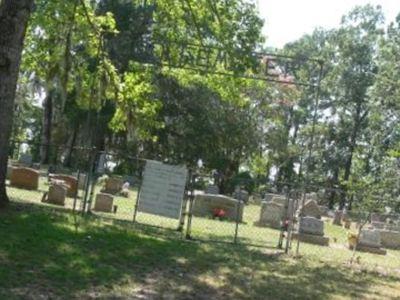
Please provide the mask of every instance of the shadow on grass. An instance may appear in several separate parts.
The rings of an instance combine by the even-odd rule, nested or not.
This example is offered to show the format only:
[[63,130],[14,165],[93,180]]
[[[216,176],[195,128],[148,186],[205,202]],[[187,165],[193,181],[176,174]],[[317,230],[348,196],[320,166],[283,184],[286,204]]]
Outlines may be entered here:
[[[362,295],[371,284],[377,283],[380,279],[369,274],[354,276],[346,269],[310,262],[306,260],[293,261],[278,254],[268,254],[239,245],[218,245],[202,244],[175,239],[167,239],[161,236],[151,237],[144,231],[134,231],[125,226],[113,225],[98,221],[93,218],[79,219],[79,229],[75,230],[73,219],[71,214],[44,207],[37,209],[33,206],[12,204],[8,212],[0,214],[0,298],[13,299],[61,298],[66,299],[76,298],[125,299],[258,299],[308,299],[325,298],[330,294],[353,297]],[[390,281],[396,279],[386,278]]]

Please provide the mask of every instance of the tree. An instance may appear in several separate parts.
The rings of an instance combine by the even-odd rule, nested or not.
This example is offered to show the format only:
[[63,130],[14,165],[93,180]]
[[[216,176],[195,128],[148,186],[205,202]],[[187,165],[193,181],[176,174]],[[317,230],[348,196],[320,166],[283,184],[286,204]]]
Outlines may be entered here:
[[0,37],[0,130],[0,207],[5,206],[9,202],[6,192],[6,188],[5,184],[7,168],[9,142],[12,129],[15,95],[24,40],[27,24],[33,5],[33,0],[2,0],[0,3],[0,27],[2,30]]

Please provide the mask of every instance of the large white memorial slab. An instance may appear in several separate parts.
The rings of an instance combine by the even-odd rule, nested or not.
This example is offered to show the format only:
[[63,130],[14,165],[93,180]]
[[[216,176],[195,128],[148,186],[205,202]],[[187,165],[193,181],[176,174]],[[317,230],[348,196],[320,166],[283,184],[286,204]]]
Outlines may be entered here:
[[186,167],[163,164],[163,163],[155,161],[147,161],[144,172],[143,181],[140,192],[138,206],[138,211],[147,213],[154,214],[176,219],[179,219],[181,215],[182,204],[187,178],[187,171]]

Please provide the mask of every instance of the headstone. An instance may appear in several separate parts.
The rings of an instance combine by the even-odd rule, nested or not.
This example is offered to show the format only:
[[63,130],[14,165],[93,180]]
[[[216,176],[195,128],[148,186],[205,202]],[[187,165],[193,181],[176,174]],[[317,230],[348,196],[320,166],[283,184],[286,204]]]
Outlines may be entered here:
[[305,216],[314,217],[318,219],[322,218],[321,217],[321,212],[317,203],[315,200],[307,200],[303,207],[299,209],[299,211],[301,214],[301,216]]
[[317,235],[322,236],[324,235],[324,222],[314,217],[301,217],[299,223],[299,232],[302,233]]
[[216,209],[224,210],[225,214],[225,218],[232,221],[236,221],[241,222],[243,218],[243,212],[244,204],[233,198],[226,196],[222,195],[206,194],[199,194],[195,196],[195,197],[192,211],[193,215],[201,217],[212,217]]
[[281,196],[281,195],[270,193],[266,193],[264,199],[264,201],[272,201],[272,198],[276,196]]
[[105,193],[112,194],[116,194],[120,192],[122,190],[123,182],[122,178],[112,177],[110,177],[106,179],[105,183],[105,187],[103,191]]
[[272,202],[280,204],[286,206],[287,200],[288,199],[284,196],[280,195],[274,195],[271,200]]
[[54,183],[50,185],[48,195],[47,202],[53,204],[65,206],[65,200],[67,193],[68,188],[69,187],[64,184],[56,183]]
[[322,216],[328,217],[329,215],[329,207],[324,205],[319,205],[319,208]]
[[376,221],[372,221],[371,224],[374,228],[379,229],[384,229],[386,226],[387,225],[383,222]]
[[20,167],[16,167],[11,170],[13,171],[12,172],[10,178],[10,185],[14,187],[31,190],[37,190],[39,185],[39,172],[36,170],[30,168]]
[[67,196],[70,197],[75,197],[78,187],[78,181],[76,177],[68,175],[60,174],[51,174],[50,176],[49,174],[50,180],[54,179],[57,180],[61,180],[65,182],[65,183],[68,187]]
[[243,202],[246,203],[249,201],[249,193],[246,191],[241,189],[237,191],[234,194],[234,198]]
[[101,193],[99,193],[96,195],[94,211],[106,212],[110,212],[109,213],[113,211],[113,196],[109,194]]
[[213,194],[218,195],[219,193],[219,187],[215,185],[210,185],[208,186],[207,186],[205,190],[205,194]]
[[359,241],[359,245],[364,246],[378,248],[382,247],[381,246],[380,232],[377,230],[363,229],[361,232]]
[[393,249],[400,249],[400,233],[399,231],[383,230],[379,230],[380,233],[381,243],[384,248]]
[[342,212],[341,210],[336,210],[334,213],[333,221],[333,225],[336,225],[341,226]]
[[23,165],[29,167],[32,165],[32,156],[29,154],[24,153],[20,155],[18,162]]
[[313,200],[317,202],[318,201],[318,197],[317,193],[313,192],[306,194],[306,199],[309,200]]
[[380,214],[378,213],[372,213],[371,216],[371,222],[381,222],[383,221]]
[[276,229],[280,229],[282,225],[282,221],[285,215],[285,207],[283,204],[272,201],[267,202],[263,201],[261,204],[261,210],[259,220],[259,221],[255,224],[259,226],[264,226],[271,227]]
[[125,182],[122,187],[122,191],[120,192],[121,196],[128,198],[129,196],[129,190],[130,184],[129,182]]
[[293,238],[297,239],[303,242],[320,245],[327,246],[329,245],[329,238],[324,236],[324,222],[318,218],[312,217],[300,217],[298,227],[298,231],[293,233]]

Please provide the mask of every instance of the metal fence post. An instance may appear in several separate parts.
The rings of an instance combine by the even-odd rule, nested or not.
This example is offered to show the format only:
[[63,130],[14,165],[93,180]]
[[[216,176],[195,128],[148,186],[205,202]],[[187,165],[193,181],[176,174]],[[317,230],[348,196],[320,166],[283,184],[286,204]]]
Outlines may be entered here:
[[237,242],[239,226],[240,221],[239,219],[240,209],[242,205],[242,201],[240,196],[237,202],[236,219],[235,232],[234,236],[234,240],[233,241],[235,245]]
[[192,214],[194,198],[194,185],[196,177],[196,175],[194,172],[191,176],[190,182],[191,182],[190,186],[189,205],[188,214],[188,218],[186,230],[186,239],[191,239],[191,233],[192,219],[193,215]]

